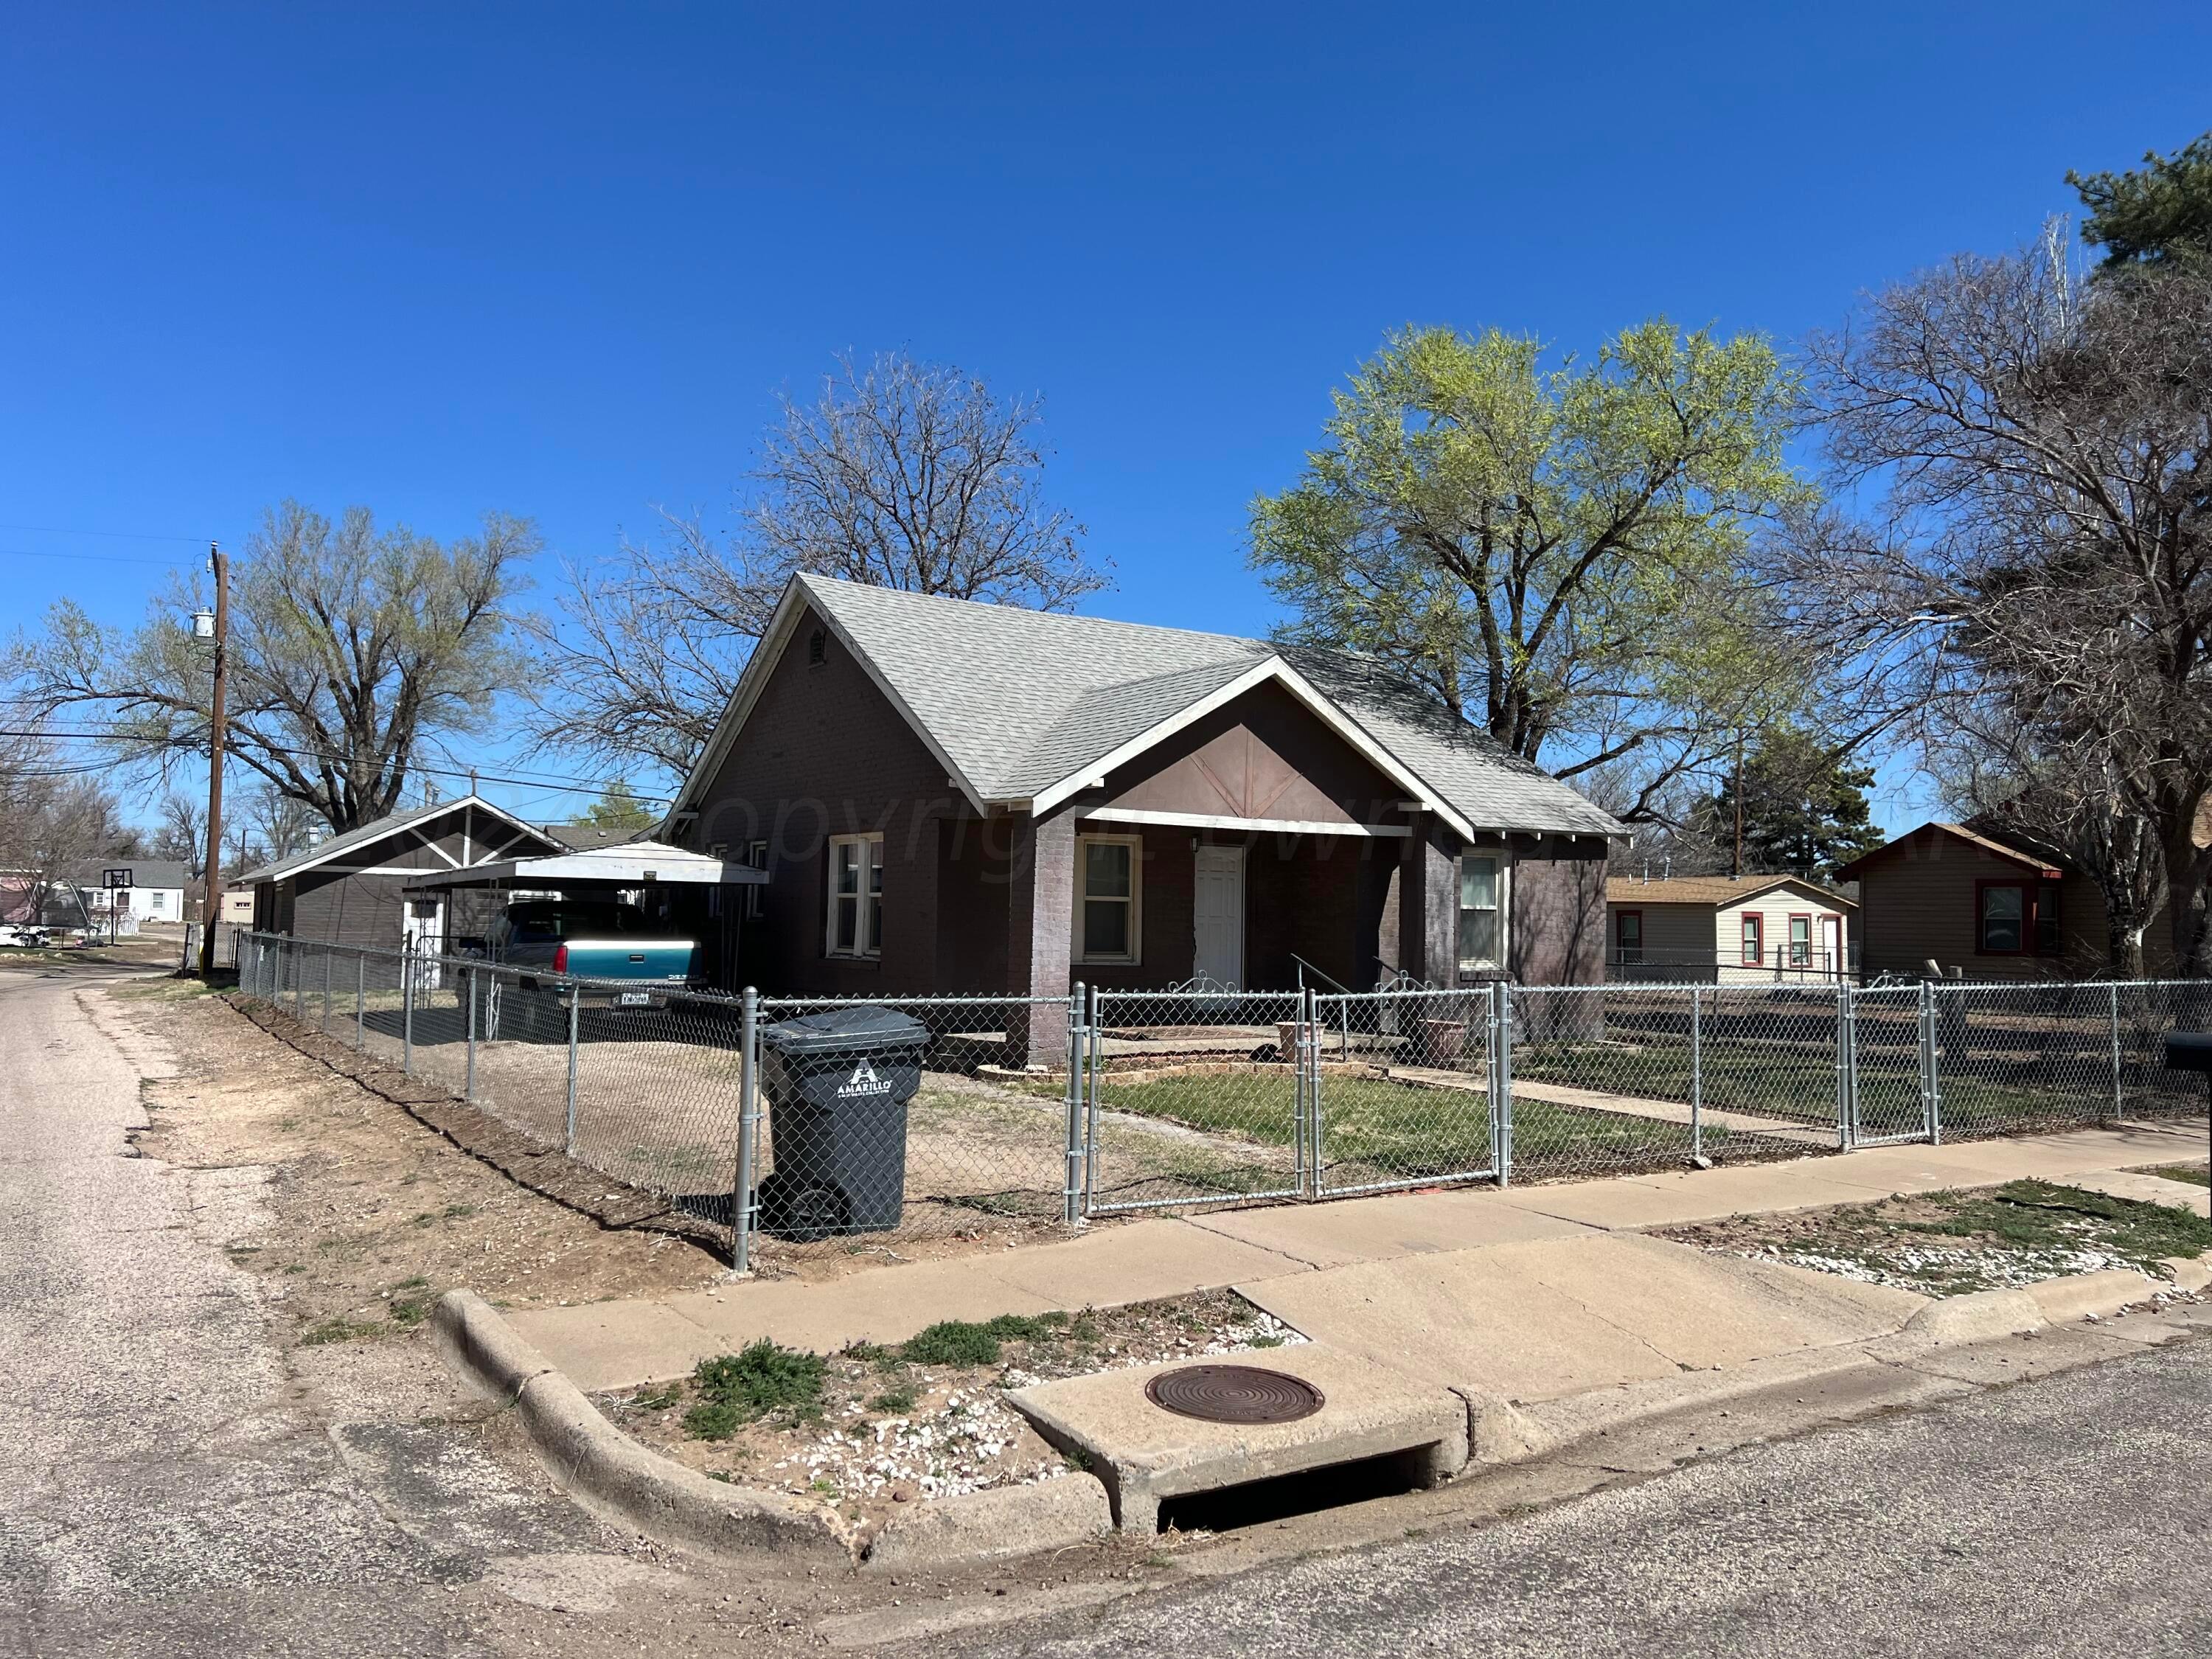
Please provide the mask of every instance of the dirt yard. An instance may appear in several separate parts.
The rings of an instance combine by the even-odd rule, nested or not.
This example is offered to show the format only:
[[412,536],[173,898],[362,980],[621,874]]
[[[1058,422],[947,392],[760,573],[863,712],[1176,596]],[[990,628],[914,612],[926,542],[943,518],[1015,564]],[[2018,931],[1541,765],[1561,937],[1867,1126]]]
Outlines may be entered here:
[[234,1261],[278,1280],[276,1293],[307,1345],[399,1334],[420,1324],[439,1292],[465,1285],[501,1305],[520,1308],[682,1291],[715,1283],[726,1269],[701,1243],[646,1228],[612,1228],[518,1184],[390,1102],[273,1039],[222,998],[204,994],[196,981],[162,979],[120,987],[106,994],[122,1017],[155,1027],[179,1056],[180,1076],[146,1085],[147,1128],[134,1139],[145,1154],[199,1168],[265,1166],[270,1224],[264,1237],[231,1248]]
[[[1655,1231],[1655,1236],[1734,1255],[1772,1261],[1940,1297],[2022,1285],[2075,1273],[2128,1268],[2159,1279],[2161,1258],[2195,1255],[2212,1248],[2212,1224],[2186,1211],[2029,1179],[1985,1190],[1933,1193],[1811,1212],[1731,1218]],[[2146,1285],[2146,1297],[2172,1293]]]

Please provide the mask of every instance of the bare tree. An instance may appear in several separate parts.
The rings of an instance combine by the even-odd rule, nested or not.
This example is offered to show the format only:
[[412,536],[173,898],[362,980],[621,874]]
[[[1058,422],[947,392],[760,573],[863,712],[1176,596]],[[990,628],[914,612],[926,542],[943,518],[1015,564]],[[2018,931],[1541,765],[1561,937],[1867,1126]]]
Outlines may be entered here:
[[[513,676],[502,606],[524,586],[520,567],[541,544],[528,521],[488,514],[482,536],[443,544],[400,526],[380,532],[367,508],[351,508],[336,523],[290,501],[268,514],[234,569],[229,662],[228,743],[230,757],[337,828],[349,829],[392,812],[422,754],[446,736],[479,730]],[[108,746],[128,773],[163,776],[180,757],[205,753],[210,715],[210,666],[179,619],[201,599],[199,584],[179,581],[131,637],[99,626],[71,601],[55,605],[42,638],[15,640],[4,662],[20,698],[40,714],[74,706],[106,711]]]
[[264,781],[247,796],[243,804],[242,823],[269,860],[283,859],[308,849],[324,822],[314,810]]
[[204,873],[206,847],[206,814],[204,803],[193,795],[179,791],[172,791],[161,802],[160,820],[152,845],[156,857],[176,860],[184,865],[190,880],[198,881]]
[[624,540],[609,571],[571,565],[559,615],[532,625],[543,661],[533,684],[538,745],[622,767],[642,763],[657,776],[682,776],[711,732],[790,574],[802,571],[869,585],[1052,611],[1066,610],[1109,582],[1082,550],[1083,527],[1043,496],[1041,405],[1035,398],[1000,399],[980,378],[895,353],[878,356],[864,368],[844,356],[812,404],[782,398],[781,416],[766,437],[734,538],[719,540],[695,519],[665,514],[659,533],[645,544]]
[[[2031,252],[1998,260],[1963,256],[1876,296],[1850,329],[1813,343],[1814,387],[1832,460],[1848,483],[1881,491],[1885,514],[1869,524],[1831,516],[1802,525],[1783,560],[1796,595],[1792,618],[1809,646],[1853,662],[1892,730],[1936,754],[1965,733],[2019,732],[2039,782],[2073,792],[2061,823],[2141,820],[2157,843],[2168,891],[2172,952],[2180,972],[2212,975],[2207,897],[2212,850],[2198,840],[2212,774],[2212,278],[2185,270],[2113,270],[2084,289],[2060,259]],[[2107,897],[2124,903],[2126,876]],[[2123,834],[2117,855],[2132,867]]]

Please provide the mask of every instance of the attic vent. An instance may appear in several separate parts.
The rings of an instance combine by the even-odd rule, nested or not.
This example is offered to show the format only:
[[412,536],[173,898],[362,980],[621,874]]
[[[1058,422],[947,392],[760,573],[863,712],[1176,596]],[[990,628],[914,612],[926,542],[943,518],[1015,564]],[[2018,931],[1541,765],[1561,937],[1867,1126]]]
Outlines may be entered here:
[[820,665],[826,661],[826,636],[823,630],[817,629],[811,633],[808,642],[808,660],[811,665]]

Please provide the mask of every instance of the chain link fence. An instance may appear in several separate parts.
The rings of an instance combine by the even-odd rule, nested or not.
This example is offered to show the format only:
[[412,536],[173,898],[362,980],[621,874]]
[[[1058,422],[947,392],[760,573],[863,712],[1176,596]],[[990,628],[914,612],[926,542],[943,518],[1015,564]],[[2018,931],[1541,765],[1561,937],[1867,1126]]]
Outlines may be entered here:
[[240,991],[479,1108],[531,1139],[726,1231],[733,1259],[889,1248],[887,1242],[1077,1225],[1088,1218],[1329,1198],[1448,1183],[1572,1177],[2203,1114],[2203,1079],[2164,1067],[2166,1034],[2212,1028],[2212,984],[2196,982],[1755,986],[1656,983],[1261,994],[1196,984],[1162,992],[1085,991],[1060,998],[790,999],[587,981],[485,963],[245,934],[238,945]]

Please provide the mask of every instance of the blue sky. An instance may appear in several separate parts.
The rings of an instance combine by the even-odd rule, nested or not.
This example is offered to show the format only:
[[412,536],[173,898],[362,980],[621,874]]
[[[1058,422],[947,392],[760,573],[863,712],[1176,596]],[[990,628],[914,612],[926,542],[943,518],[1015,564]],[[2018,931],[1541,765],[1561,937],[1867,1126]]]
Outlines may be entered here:
[[[194,550],[128,535],[243,539],[265,505],[290,495],[333,511],[353,501],[446,537],[490,507],[536,517],[556,554],[595,559],[663,503],[723,518],[780,386],[806,390],[838,349],[905,348],[1047,398],[1053,492],[1082,519],[1119,583],[1090,608],[1135,620],[1256,633],[1273,617],[1239,548],[1246,502],[1294,477],[1335,382],[1396,324],[1499,325],[1577,349],[1650,313],[1791,339],[1840,318],[1856,293],[1959,249],[2007,247],[2072,204],[2064,170],[2121,166],[2212,127],[2212,12],[2200,4],[1656,8],[1590,3],[1574,8],[500,6],[18,8],[0,51],[0,578],[15,621],[70,592],[108,620],[134,619],[164,579],[158,561]],[[1893,770],[1876,810],[1894,828],[1921,805]],[[548,817],[569,805],[550,791],[502,792]]]

